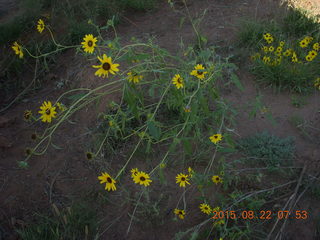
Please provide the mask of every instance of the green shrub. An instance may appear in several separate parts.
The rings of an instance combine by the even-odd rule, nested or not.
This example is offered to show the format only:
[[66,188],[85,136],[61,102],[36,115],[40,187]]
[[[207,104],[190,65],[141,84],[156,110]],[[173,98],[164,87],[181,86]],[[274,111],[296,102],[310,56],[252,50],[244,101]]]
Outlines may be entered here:
[[86,22],[88,21],[83,21],[79,22],[74,20],[70,22],[69,29],[69,41],[73,44],[78,44],[83,41],[83,37],[87,34],[92,34],[96,35],[97,33],[96,29],[91,25]]
[[266,32],[271,32],[275,33],[276,32],[280,32],[280,30],[278,26],[274,21],[268,22],[259,22],[251,20],[244,20],[240,21],[239,27],[241,30],[237,33],[239,41],[238,44],[240,46],[250,47],[254,47],[258,45],[261,41],[261,36]]
[[[260,45],[256,45],[256,52],[250,57],[253,63],[251,66],[251,70],[256,76],[258,82],[278,88],[280,90],[288,90],[301,93],[309,91],[314,84],[315,79],[320,75],[320,70],[318,67],[319,62],[319,57],[317,52],[320,48],[319,44],[316,39],[311,36],[306,36],[302,39],[297,39],[294,41],[288,41],[279,37],[269,33],[265,33],[261,37]],[[266,34],[270,35],[273,41],[266,40]],[[301,47],[301,44],[307,42],[306,46]],[[311,58],[311,53],[315,55]]]
[[316,18],[307,16],[306,12],[301,10],[290,8],[287,13],[283,20],[282,28],[284,32],[285,32],[289,35],[291,35],[297,37],[301,37],[315,31],[319,30],[319,25],[316,21]]
[[51,240],[64,239],[68,240],[79,239],[93,239],[96,234],[97,221],[96,218],[96,213],[89,207],[79,203],[78,203],[69,208],[64,209],[61,211],[55,206],[53,209],[54,214],[37,214],[34,222],[22,229],[18,229],[17,231],[20,237],[25,240],[33,240],[42,239]]
[[245,138],[241,139],[241,140],[238,146],[249,158],[253,158],[256,161],[261,161],[269,167],[274,167],[282,165],[287,161],[288,162],[293,159],[295,148],[294,142],[291,137],[285,138],[280,138],[276,136],[271,135],[266,132],[262,132],[250,137]]
[[153,9],[155,6],[156,0],[120,0],[120,5],[121,3],[122,7],[131,9],[140,11],[144,11]]

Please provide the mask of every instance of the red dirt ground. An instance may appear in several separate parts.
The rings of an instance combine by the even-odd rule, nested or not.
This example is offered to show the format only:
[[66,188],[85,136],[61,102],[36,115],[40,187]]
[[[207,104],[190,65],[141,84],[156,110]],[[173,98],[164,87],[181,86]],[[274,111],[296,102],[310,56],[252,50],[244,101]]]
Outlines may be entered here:
[[[92,116],[96,111],[90,107],[79,112],[72,119],[76,124],[65,123],[57,133],[53,143],[65,147],[59,151],[51,147],[44,155],[30,158],[30,169],[19,169],[16,162],[24,159],[25,149],[34,144],[30,137],[43,124],[31,125],[23,121],[22,116],[25,109],[30,109],[36,111],[44,99],[53,101],[64,91],[54,89],[54,79],[67,79],[73,81],[71,85],[92,87],[98,85],[101,80],[93,76],[93,72],[84,59],[79,59],[71,50],[60,56],[57,62],[57,66],[52,70],[53,79],[46,79],[44,83],[47,87],[39,91],[37,95],[27,97],[25,101],[15,105],[0,116],[0,221],[3,225],[3,231],[12,234],[6,239],[18,239],[17,235],[13,233],[13,227],[19,227],[28,222],[33,213],[50,207],[51,203],[55,203],[59,207],[64,206],[68,199],[77,197],[87,193],[95,192],[99,194],[101,188],[97,180],[98,169],[85,158],[84,153],[90,145],[90,132],[87,127],[95,126],[97,122]],[[295,108],[291,103],[291,95],[287,93],[276,94],[269,89],[261,89],[255,84],[253,76],[243,68],[237,73],[245,88],[244,93],[236,89],[227,92],[223,97],[229,100],[240,113],[237,119],[236,133],[242,136],[248,136],[260,131],[266,130],[279,136],[294,136],[297,144],[297,156],[296,165],[300,166],[307,162],[314,162],[318,165],[320,160],[319,139],[320,133],[314,133],[311,140],[302,135],[300,131],[291,124],[289,120],[292,116],[298,115],[319,129],[319,117],[320,104],[319,92],[306,97],[306,105],[301,108]],[[267,19],[276,12],[281,12],[278,1],[264,0],[200,0],[190,2],[190,12],[194,15],[202,13],[207,8],[207,13],[201,26],[202,31],[208,38],[209,43],[217,43],[221,46],[228,46],[234,44],[238,20],[242,17],[255,17],[259,19]],[[156,36],[156,40],[160,46],[174,52],[179,49],[180,35],[187,45],[195,40],[190,23],[186,21],[179,29],[182,8],[174,12],[165,1],[159,4],[158,9],[149,13],[129,15],[127,23],[117,26],[118,34],[126,42],[132,37],[143,39],[151,35]],[[133,224],[129,237],[124,235],[129,223],[127,212],[133,208],[128,205],[124,208],[107,212],[102,210],[110,219],[122,215],[118,224],[114,224],[100,239],[156,239],[171,239],[178,228],[185,229],[199,222],[200,217],[187,220],[183,223],[175,223],[165,224],[159,227],[146,229],[142,224]],[[310,219],[305,222],[290,223],[287,239],[314,239],[314,218],[320,214],[320,204],[305,198],[300,203],[300,208],[312,212]],[[266,118],[259,114],[253,119],[249,119],[246,104],[254,100],[259,91],[263,94],[263,104],[270,110],[277,123],[274,127]],[[99,110],[104,110],[105,104],[111,100],[119,100],[119,94],[115,94],[102,102]],[[175,190],[170,188],[165,191],[172,194]],[[104,221],[106,228],[111,220]],[[110,210],[110,206],[106,205],[106,209]]]

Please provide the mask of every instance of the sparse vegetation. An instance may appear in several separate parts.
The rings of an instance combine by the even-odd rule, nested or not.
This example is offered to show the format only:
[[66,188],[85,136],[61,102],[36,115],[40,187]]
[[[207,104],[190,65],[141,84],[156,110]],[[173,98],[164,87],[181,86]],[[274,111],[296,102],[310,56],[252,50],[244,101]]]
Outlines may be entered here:
[[[283,119],[274,117],[272,100],[265,98],[261,89],[252,85],[251,96],[245,96],[248,83],[240,81],[245,75],[233,61],[234,57],[229,51],[224,52],[211,41],[201,26],[208,10],[192,15],[187,1],[177,2],[167,1],[173,12],[181,14],[180,27],[184,24],[194,31],[193,39],[187,41],[181,37],[178,51],[170,51],[160,45],[155,37],[127,38],[124,42],[116,27],[128,11],[153,11],[157,5],[155,0],[122,0],[102,1],[92,0],[68,1],[64,4],[49,0],[28,0],[23,3],[29,8],[36,7],[29,11],[23,28],[17,22],[2,24],[8,34],[1,39],[9,44],[11,53],[1,64],[6,67],[3,78],[12,78],[13,82],[1,81],[1,85],[8,96],[16,88],[23,87],[24,91],[0,110],[4,112],[32,91],[37,99],[21,112],[27,130],[32,129],[22,157],[16,160],[18,170],[32,172],[35,163],[48,154],[55,157],[56,152],[67,152],[72,146],[71,139],[76,139],[76,152],[72,158],[63,159],[63,166],[65,175],[85,187],[79,191],[90,191],[84,199],[76,192],[76,197],[82,199],[70,205],[65,194],[68,190],[62,188],[66,182],[64,177],[58,180],[61,169],[55,177],[42,176],[43,169],[34,179],[44,179],[52,213],[45,211],[26,217],[27,223],[13,226],[21,239],[75,239],[96,240],[105,237],[117,239],[134,239],[133,231],[140,235],[144,231],[154,233],[161,228],[168,230],[166,238],[181,239],[278,239],[286,225],[285,211],[295,212],[296,204],[310,187],[309,195],[318,199],[319,187],[313,184],[318,178],[306,173],[307,167],[296,160],[296,140],[292,137],[278,137],[281,133],[262,131],[253,135],[240,128],[246,128],[242,121],[262,121],[261,129],[279,129],[279,124],[289,122],[312,141],[314,137],[309,130],[317,130],[298,114]],[[276,20],[242,22],[244,30],[239,32],[236,50],[250,56],[249,66],[257,82],[274,88],[300,93],[291,97],[291,104],[300,110],[310,103],[304,93],[320,88],[320,75],[318,55],[320,48],[318,26],[314,19],[307,19],[302,13],[289,10],[288,15]],[[37,95],[39,90],[45,87],[41,79],[48,77],[51,68],[57,65],[59,55],[68,51],[83,71],[69,79],[60,79],[49,87],[59,89],[55,94]],[[34,70],[31,83],[16,81],[26,68]],[[311,214],[307,209],[296,215],[305,221]],[[86,174],[76,172],[79,165],[87,170]],[[115,225],[118,232],[113,235],[107,233]],[[90,84],[82,84],[82,78],[90,78]],[[27,30],[32,33],[24,38],[21,33]],[[0,127],[8,124],[0,118]],[[63,63],[67,72],[70,65]],[[68,163],[76,158],[77,164]],[[249,64],[241,58],[242,64]],[[84,120],[91,124],[82,124]]]

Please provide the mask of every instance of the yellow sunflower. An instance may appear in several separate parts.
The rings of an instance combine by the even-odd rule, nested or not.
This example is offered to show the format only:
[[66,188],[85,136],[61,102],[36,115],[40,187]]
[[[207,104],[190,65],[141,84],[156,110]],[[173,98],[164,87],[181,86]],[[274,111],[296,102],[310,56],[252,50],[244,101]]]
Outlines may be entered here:
[[39,33],[42,33],[45,27],[45,24],[43,20],[41,19],[38,20],[37,29]]
[[270,44],[275,40],[273,39],[275,38],[271,37],[267,39],[266,40],[268,44]]
[[25,121],[29,121],[32,116],[32,111],[30,110],[25,110],[23,116]]
[[287,57],[291,55],[293,51],[292,49],[287,49],[284,53],[283,51],[283,55]]
[[94,155],[92,152],[86,152],[86,158],[89,160],[93,159]]
[[222,139],[222,135],[220,134],[215,134],[209,137],[212,143],[213,142],[215,144],[221,141]]
[[299,44],[301,48],[306,48],[308,45],[308,41],[305,39],[304,39],[300,41]]
[[320,78],[318,77],[314,82],[314,87],[318,88],[320,91]]
[[205,69],[202,64],[197,64],[194,68],[194,70],[190,72],[190,75],[196,76],[199,79],[204,79],[205,75],[205,74],[209,73],[205,71]]
[[315,51],[319,51],[320,49],[320,44],[319,43],[315,43],[313,44],[313,48]]
[[132,175],[130,176],[133,178],[136,176],[139,171],[138,168],[132,168],[134,169],[130,169],[132,170],[130,171]]
[[181,210],[176,208],[174,211],[174,215],[175,213],[180,219],[184,219],[184,218],[186,214],[184,210]]
[[199,208],[200,208],[202,212],[209,215],[212,211],[211,207],[207,204],[203,203],[201,204],[200,204]]
[[172,83],[175,85],[177,89],[183,88],[184,86],[184,81],[182,77],[178,74],[175,74],[175,75],[172,80]]
[[164,163],[160,163],[159,167],[162,169],[166,168],[166,164]]
[[133,181],[137,184],[143,185],[147,187],[148,186],[149,186],[152,181],[150,178],[149,174],[148,174],[144,172],[141,171],[139,172],[133,177]]
[[305,36],[305,42],[306,40],[308,44],[313,41],[313,37],[307,36],[306,38]]
[[225,224],[225,223],[224,219],[220,219],[220,220],[214,222],[214,226],[221,225]]
[[220,212],[221,210],[219,206],[218,206],[214,208],[213,207],[212,212]]
[[275,54],[279,56],[282,54],[283,48],[280,46],[279,45],[276,49]]
[[58,108],[61,112],[65,111],[67,109],[65,105],[59,102],[56,103],[58,104],[56,104]]
[[312,56],[308,55],[307,54],[306,59],[309,63],[310,62],[313,60]]
[[45,100],[44,102],[40,108],[40,110],[39,112],[41,115],[40,119],[42,119],[42,122],[46,122],[50,123],[52,120],[52,118],[55,118],[56,113],[55,109],[57,108],[55,107],[53,107],[50,101],[46,102]]
[[274,51],[274,47],[272,46],[269,47],[269,52],[273,52]]
[[296,63],[297,61],[298,63],[298,59],[297,56],[295,52],[293,52],[292,55],[292,62]]
[[95,73],[95,75],[101,77],[101,76],[105,77],[108,76],[109,73],[114,74],[120,70],[118,68],[119,64],[113,64],[112,62],[112,58],[107,56],[106,54],[103,54],[103,58],[98,57],[98,58],[101,63],[101,65],[94,65],[91,67],[95,68],[99,68]]
[[273,36],[269,33],[264,33],[266,34],[263,34],[264,39],[266,40],[272,37]]
[[189,176],[181,173],[177,175],[176,178],[176,183],[179,183],[179,186],[182,187],[186,187],[186,184],[191,184],[187,181],[189,180]]
[[83,37],[84,42],[81,42],[82,46],[83,49],[84,47],[84,51],[88,53],[93,53],[96,45],[97,39],[95,36],[94,38],[92,34],[87,34],[89,35],[85,35],[84,39]]
[[274,41],[274,40],[273,36],[269,33],[265,33],[263,36],[267,43],[270,44]]
[[308,52],[308,56],[309,54],[312,58],[312,60],[316,57],[318,53],[314,50],[312,50]]
[[191,112],[191,108],[188,104],[185,108],[184,106],[184,112],[189,113]]
[[252,61],[254,61],[261,58],[261,54],[260,53],[257,53],[253,54],[250,58]]
[[142,75],[138,75],[136,72],[132,71],[127,73],[128,77],[127,78],[129,82],[138,83],[141,79],[142,81],[143,76]]
[[188,169],[189,176],[192,178],[194,173],[194,171],[190,166]]
[[263,58],[263,62],[266,64],[270,63],[271,59],[269,56],[264,56]]
[[221,177],[217,175],[213,176],[212,177],[212,181],[216,184],[224,182],[223,181]]
[[16,42],[15,41],[12,47],[12,48],[15,52],[16,55],[19,55],[19,58],[23,58],[24,54],[22,48],[23,47]]
[[99,181],[100,179],[100,184],[106,183],[105,189],[109,191],[114,191],[116,190],[116,186],[115,185],[116,181],[107,173],[103,172],[101,176],[98,176]]

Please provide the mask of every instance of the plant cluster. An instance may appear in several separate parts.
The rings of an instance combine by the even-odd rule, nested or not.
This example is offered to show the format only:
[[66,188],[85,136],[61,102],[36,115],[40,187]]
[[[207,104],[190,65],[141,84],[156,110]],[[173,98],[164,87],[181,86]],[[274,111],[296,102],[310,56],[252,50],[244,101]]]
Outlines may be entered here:
[[315,18],[307,17],[305,12],[289,8],[281,18],[275,16],[273,20],[257,22],[252,20],[242,21],[242,29],[239,33],[239,45],[246,48],[246,52],[250,52],[250,58],[252,62],[251,70],[256,76],[258,81],[264,85],[271,86],[280,90],[288,90],[300,93],[309,91],[314,87],[319,88],[318,80],[320,73],[318,66],[319,62],[318,53],[319,55],[319,24]]
[[294,155],[295,148],[293,138],[290,137],[286,138],[280,138],[276,136],[271,135],[266,132],[261,132],[263,133],[258,133],[254,136],[250,136],[240,140],[239,147],[248,157],[253,158],[254,162],[259,164],[260,162],[264,163],[268,167],[272,168],[281,166],[286,165],[291,162]]
[[[143,42],[133,38],[129,44],[122,45],[115,29],[115,18],[108,20],[107,25],[102,27],[95,25],[93,20],[89,20],[87,24],[96,31],[88,31],[82,34],[80,39],[74,37],[72,45],[59,42],[46,19],[39,19],[35,28],[39,33],[50,38],[54,47],[51,51],[30,49],[17,41],[13,43],[12,48],[19,61],[34,59],[38,61],[68,49],[76,49],[82,59],[88,62],[88,68],[94,71],[94,77],[106,80],[92,88],[76,88],[66,91],[56,99],[43,99],[43,104],[36,109],[26,109],[22,115],[24,119],[39,127],[47,126],[40,134],[31,134],[35,145],[26,149],[26,158],[18,163],[20,167],[29,167],[28,161],[32,156],[44,154],[50,146],[61,149],[56,143],[55,134],[62,125],[70,122],[77,112],[96,103],[114,93],[119,93],[121,98],[118,102],[110,101],[104,110],[96,114],[100,124],[93,129],[99,137],[92,136],[93,147],[83,149],[84,156],[89,164],[98,165],[97,178],[106,190],[101,195],[111,198],[119,197],[120,201],[115,201],[118,206],[128,203],[133,210],[129,215],[128,235],[133,221],[142,222],[141,217],[150,218],[155,225],[158,218],[164,218],[162,202],[174,198],[174,206],[170,205],[171,221],[182,221],[192,216],[192,212],[202,213],[203,221],[187,230],[177,232],[174,239],[183,239],[188,236],[192,239],[212,237],[216,239],[265,239],[266,235],[263,228],[256,228],[262,223],[254,220],[252,222],[224,219],[212,219],[214,212],[229,210],[239,212],[248,206],[251,210],[257,210],[267,206],[268,202],[285,197],[274,190],[281,189],[281,193],[290,194],[291,181],[284,183],[266,181],[267,175],[260,172],[261,168],[235,169],[233,164],[244,163],[239,160],[232,162],[227,158],[237,150],[232,135],[236,112],[219,93],[218,83],[223,77],[242,90],[242,86],[234,71],[238,67],[216,55],[214,48],[206,45],[206,41],[187,11],[187,16],[191,22],[197,37],[197,45],[186,48],[181,42],[181,51],[174,55],[154,43],[153,39]],[[264,33],[262,50],[253,56],[256,73],[268,79],[278,79],[285,67],[294,76],[302,77],[296,71],[307,70],[317,62],[317,46],[310,35],[299,42],[301,50],[294,50],[289,41],[280,41],[270,33]],[[242,139],[237,147],[250,158],[266,166],[263,170],[271,168],[282,168],[285,161],[292,159],[294,154],[294,141],[290,138],[282,139],[265,133]],[[117,152],[123,146],[123,154],[118,159],[117,164],[107,161],[105,157]],[[87,222],[79,231],[80,236],[70,234],[76,239],[89,236],[90,227]],[[264,113],[268,111],[258,96],[253,115],[259,110]],[[64,233],[60,234],[62,224],[54,222],[54,237],[65,238]],[[159,193],[159,189],[166,189],[170,186],[176,193],[165,197]],[[113,29],[115,39],[105,39],[101,31]],[[61,216],[65,224],[69,223],[66,213],[62,214],[55,208],[56,215]],[[43,229],[37,229],[42,238],[50,239]],[[29,234],[35,234],[32,227],[20,234]],[[263,181],[267,182],[267,188],[262,190],[259,184]],[[296,90],[305,87],[299,78]],[[169,172],[169,165],[175,170]],[[254,173],[240,174],[247,171]],[[130,3],[143,2],[136,0]]]
[[30,223],[22,229],[18,229],[17,231],[20,237],[25,240],[44,239],[50,240],[63,239],[94,239],[98,236],[97,231],[98,221],[97,223],[96,215],[97,215],[95,211],[84,203],[75,203],[70,207],[60,209],[54,204],[52,204],[52,210],[53,214],[35,214],[34,219],[34,223]]
[[318,76],[319,72],[316,66],[319,62],[316,58],[320,49],[319,42],[315,42],[313,37],[307,36],[297,42],[291,43],[287,43],[284,41],[278,41],[269,33],[265,33],[263,36],[263,40],[267,44],[263,44],[260,51],[252,55],[251,58],[254,64],[252,68],[253,73],[257,75],[259,81],[282,88],[288,88],[294,91],[301,92],[313,85],[316,87],[318,86],[317,82],[318,80],[313,76]]

